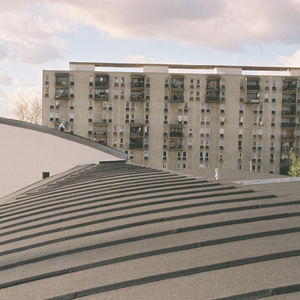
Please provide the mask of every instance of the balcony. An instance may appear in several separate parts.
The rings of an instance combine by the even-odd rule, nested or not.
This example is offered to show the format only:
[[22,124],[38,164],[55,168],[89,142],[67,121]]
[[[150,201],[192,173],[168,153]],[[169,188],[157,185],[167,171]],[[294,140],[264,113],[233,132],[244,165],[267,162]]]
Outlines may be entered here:
[[95,91],[94,98],[98,100],[108,100],[108,89],[99,89],[95,88]]
[[212,92],[220,91],[220,77],[208,77],[206,83],[206,90]]
[[295,138],[295,136],[293,135],[281,135],[281,139],[284,140],[294,140]]
[[284,94],[282,97],[282,103],[285,104],[291,104],[296,103],[296,96],[294,95],[288,95]]
[[184,100],[184,93],[181,91],[172,91],[171,94],[171,99],[169,100],[174,101],[183,102]]
[[95,85],[96,87],[107,88],[109,87],[109,75],[96,75],[95,78]]
[[130,136],[131,138],[135,138],[139,137],[139,138],[144,136],[144,126],[142,125],[132,125],[130,128]]
[[183,137],[183,128],[182,126],[178,126],[170,125],[169,134],[170,137],[181,138]]
[[260,102],[259,96],[260,97],[259,93],[247,93],[247,97],[245,103],[254,104],[256,104]]
[[68,88],[56,88],[55,93],[55,99],[59,99],[61,100],[68,99]]
[[182,150],[183,148],[182,144],[182,140],[179,140],[175,139],[177,140],[170,139],[169,144],[169,145],[168,149],[171,150]]
[[282,128],[295,128],[296,127],[296,123],[292,122],[294,123],[291,122],[287,123],[288,122],[283,122],[281,125]]
[[281,116],[295,116],[296,114],[296,110],[294,108],[288,109],[290,107],[284,107],[281,109],[283,109],[281,114],[283,115]]
[[183,90],[184,88],[184,77],[171,77],[171,88],[175,90]]
[[247,91],[259,91],[260,89],[259,80],[258,78],[254,78],[248,77],[247,80]]
[[218,92],[208,92],[207,90],[206,95],[206,102],[209,103],[217,103],[221,102],[220,93]]
[[144,92],[143,90],[141,91],[133,91],[135,90],[131,91],[131,100],[145,100]]
[[297,85],[297,81],[295,80],[285,80],[283,81],[282,90],[285,92],[291,92],[296,93]]
[[131,89],[134,90],[132,89],[136,90],[140,90],[145,88],[145,81],[143,76],[135,76],[131,78]]
[[56,87],[67,87],[69,82],[69,75],[56,75],[55,83]]
[[131,138],[130,136],[130,143],[129,147],[131,150],[136,149],[142,149],[144,148],[143,139],[144,138]]

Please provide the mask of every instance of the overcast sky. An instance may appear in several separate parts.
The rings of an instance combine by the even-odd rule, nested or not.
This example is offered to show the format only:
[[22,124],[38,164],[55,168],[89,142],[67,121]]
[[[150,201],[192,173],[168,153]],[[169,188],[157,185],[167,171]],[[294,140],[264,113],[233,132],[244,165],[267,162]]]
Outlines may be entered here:
[[139,62],[187,63],[192,64],[263,65],[280,65],[300,67],[300,0],[143,0],[0,0],[0,116],[13,117],[14,102],[19,97],[29,98],[37,96],[41,99],[41,74],[43,69],[67,69],[69,61]]

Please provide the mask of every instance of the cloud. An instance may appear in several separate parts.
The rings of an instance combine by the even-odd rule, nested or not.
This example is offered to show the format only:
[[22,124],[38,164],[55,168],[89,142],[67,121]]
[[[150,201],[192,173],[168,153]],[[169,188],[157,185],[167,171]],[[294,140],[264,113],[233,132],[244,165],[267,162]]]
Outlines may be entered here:
[[278,55],[277,58],[277,60],[281,66],[282,65],[287,66],[300,67],[300,50],[297,50],[296,52],[289,56]]
[[7,3],[1,0],[0,7],[0,59],[6,58],[8,57],[15,61],[33,64],[37,64],[50,61],[56,58],[60,57],[63,46],[62,41],[57,38],[60,33],[71,30],[70,28],[63,19],[58,19],[52,16],[48,16],[44,11],[41,5],[38,10],[33,5],[36,1],[28,1],[30,0],[20,1],[12,0]]
[[10,76],[5,73],[1,72],[0,73],[0,85],[4,85],[7,86],[12,85],[14,81],[13,80]]
[[134,0],[116,0],[112,1],[104,0],[100,2],[96,0],[48,0],[46,9],[59,18],[65,18],[74,24],[80,25],[82,24],[91,26],[114,37],[121,38],[154,38],[174,40],[196,45],[205,45],[212,48],[229,51],[241,49],[250,43],[280,42],[288,44],[300,42],[300,0],[294,0],[213,0],[209,1],[205,0],[167,0],[163,1],[157,0],[146,1]]
[[0,105],[1,109],[0,113],[0,117],[8,117],[8,118],[13,116],[13,105],[8,95],[0,88]]
[[132,55],[128,55],[126,61],[130,63],[159,63],[159,62],[154,60],[153,58],[147,57],[141,54],[130,54]]
[[11,0],[0,2],[0,59],[8,57],[16,61],[35,64],[51,61],[62,56],[64,51],[64,45],[60,37],[62,33],[73,31],[78,27],[83,25],[95,28],[102,34],[117,38],[157,39],[181,42],[192,45],[200,45],[223,51],[232,51],[242,50],[252,43],[260,44],[265,43],[300,44],[300,0],[204,0],[153,0],[149,1],[133,0],[42,0]]

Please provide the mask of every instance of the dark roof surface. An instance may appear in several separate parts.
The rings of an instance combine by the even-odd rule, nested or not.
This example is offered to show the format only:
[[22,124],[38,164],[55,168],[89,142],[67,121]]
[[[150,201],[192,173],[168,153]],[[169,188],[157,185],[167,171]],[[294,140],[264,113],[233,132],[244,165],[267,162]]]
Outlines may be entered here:
[[74,142],[87,146],[88,146],[101,151],[105,153],[110,154],[119,158],[123,160],[127,160],[127,155],[119,150],[112,148],[108,146],[97,143],[91,140],[77,135],[59,131],[59,130],[39,125],[12,119],[0,117],[0,124],[8,125],[36,131],[44,133],[49,134]]
[[180,174],[160,171],[119,162],[110,162],[92,166],[75,172],[46,185],[27,192],[8,203],[0,203],[0,299],[72,299],[84,297],[84,299],[255,299],[272,296],[276,299],[300,299],[300,200],[294,198],[275,196],[271,192],[257,191],[252,187],[205,180]]

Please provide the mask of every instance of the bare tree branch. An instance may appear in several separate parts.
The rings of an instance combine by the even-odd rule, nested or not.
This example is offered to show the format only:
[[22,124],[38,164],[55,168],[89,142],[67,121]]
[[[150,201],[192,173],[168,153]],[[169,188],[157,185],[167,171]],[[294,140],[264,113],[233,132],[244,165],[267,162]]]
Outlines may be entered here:
[[26,99],[22,97],[18,99],[17,99],[16,103],[15,112],[15,117],[19,120],[36,124],[41,124],[42,110],[42,106],[40,101],[38,98],[30,99]]

